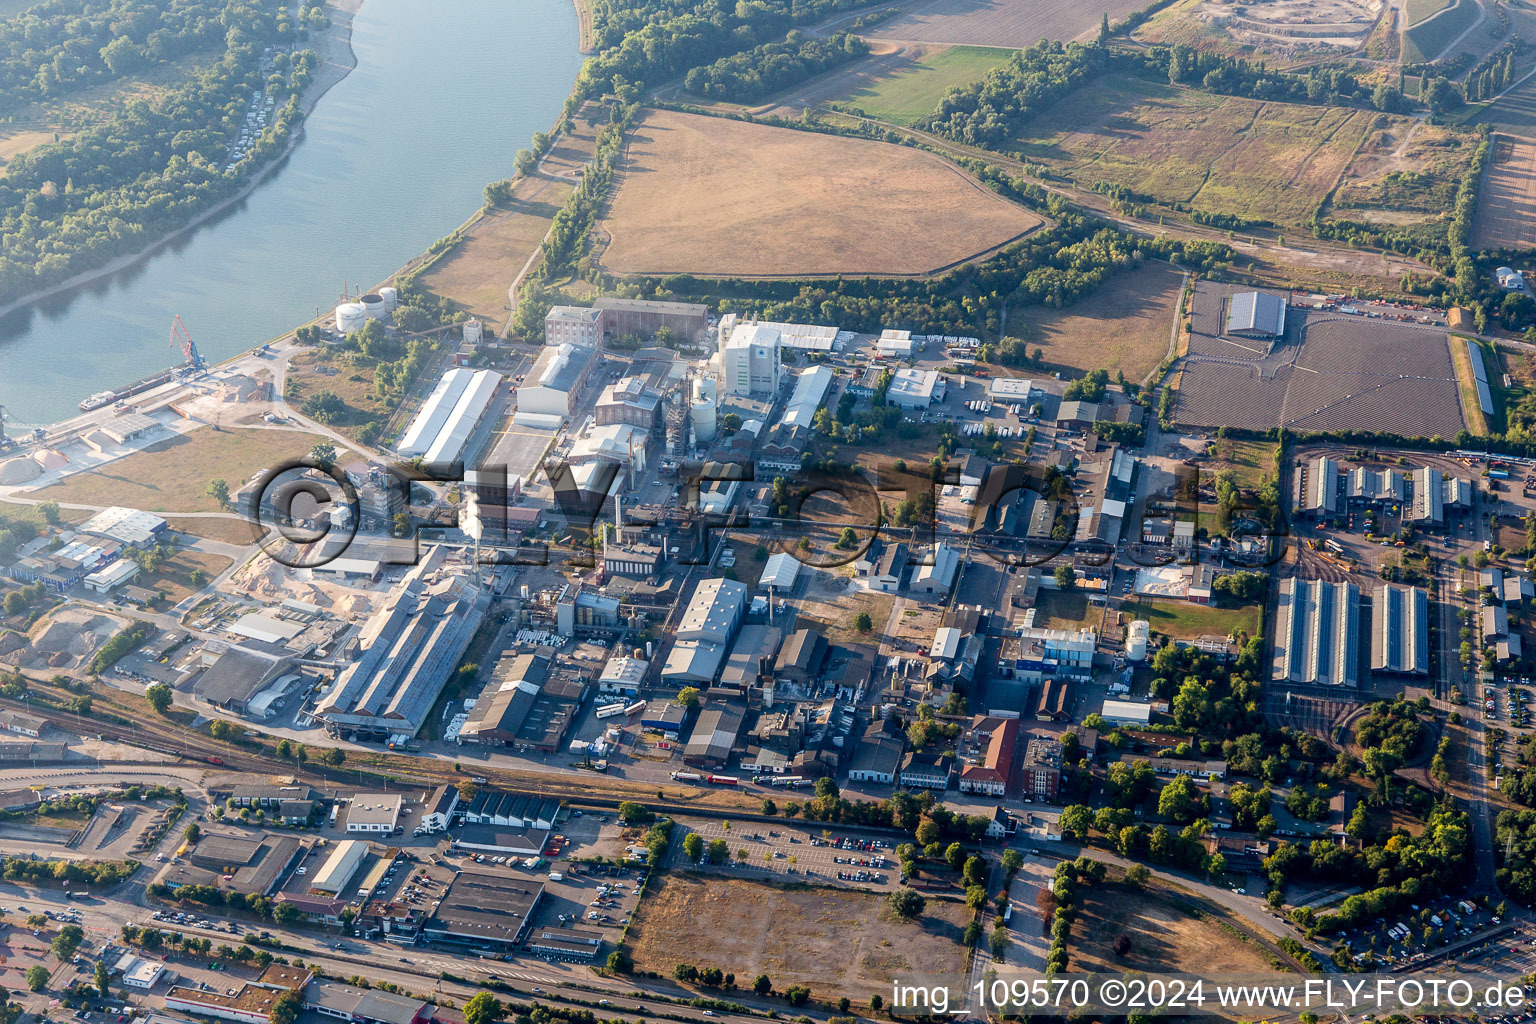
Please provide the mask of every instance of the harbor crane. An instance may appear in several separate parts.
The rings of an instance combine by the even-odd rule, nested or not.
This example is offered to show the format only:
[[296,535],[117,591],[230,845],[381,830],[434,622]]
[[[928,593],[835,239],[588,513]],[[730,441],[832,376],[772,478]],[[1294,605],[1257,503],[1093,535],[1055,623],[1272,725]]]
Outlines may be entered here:
[[187,365],[194,369],[203,369],[206,365],[203,358],[180,316],[175,314],[171,325],[169,348],[180,348],[186,360]]

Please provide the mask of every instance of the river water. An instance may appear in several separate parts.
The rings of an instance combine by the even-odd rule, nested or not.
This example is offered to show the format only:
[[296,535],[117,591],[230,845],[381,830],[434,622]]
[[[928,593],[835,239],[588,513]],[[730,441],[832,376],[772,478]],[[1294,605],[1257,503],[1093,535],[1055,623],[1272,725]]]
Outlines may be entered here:
[[[77,403],[88,394],[128,383],[182,361],[168,346],[172,317],[178,313],[206,358],[215,362],[278,335],[335,304],[343,285],[370,287],[464,220],[479,205],[485,183],[511,175],[515,151],[556,119],[580,67],[575,13],[569,0],[365,0],[352,27],[357,68],[324,96],[306,121],[305,134],[292,155],[242,202],[121,272],[23,308],[0,320],[0,397],[8,424],[46,424],[78,413]],[[509,281],[526,254],[509,254]]]

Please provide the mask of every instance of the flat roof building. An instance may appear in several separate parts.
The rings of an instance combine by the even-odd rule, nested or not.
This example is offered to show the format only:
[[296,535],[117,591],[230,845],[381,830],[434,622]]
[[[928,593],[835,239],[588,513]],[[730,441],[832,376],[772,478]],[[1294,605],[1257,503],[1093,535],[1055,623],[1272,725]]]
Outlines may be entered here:
[[392,833],[397,826],[402,808],[402,797],[398,794],[379,794],[359,793],[353,797],[348,809],[345,821],[346,831],[350,833]]
[[922,370],[904,367],[895,371],[887,388],[886,397],[888,404],[905,409],[925,409],[936,402],[943,402],[947,388],[946,383],[937,370]]
[[501,877],[465,871],[456,875],[431,917],[424,923],[423,932],[429,939],[475,946],[493,946],[506,949],[516,945],[527,935],[532,917],[544,891],[543,884],[533,879]]
[[683,757],[686,765],[710,768],[723,768],[727,763],[736,744],[744,719],[743,710],[719,702],[709,704],[699,715],[685,747]]
[[699,581],[674,633],[678,640],[697,640],[723,644],[728,643],[734,634],[744,611],[747,592],[746,586],[737,581],[720,578],[710,578]]
[[572,344],[590,347],[596,347],[602,343],[605,329],[604,314],[602,309],[562,305],[551,306],[544,320],[545,341],[546,345]]
[[517,389],[517,410],[514,421],[521,425],[553,429],[572,413],[581,390],[597,360],[595,349],[580,345],[560,344],[543,349]]

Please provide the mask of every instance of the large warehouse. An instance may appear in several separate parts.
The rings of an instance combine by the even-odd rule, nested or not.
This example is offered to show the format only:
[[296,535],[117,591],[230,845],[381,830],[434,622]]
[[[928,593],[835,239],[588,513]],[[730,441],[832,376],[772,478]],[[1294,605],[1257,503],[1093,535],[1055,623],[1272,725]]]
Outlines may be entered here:
[[366,622],[359,639],[362,656],[343,670],[315,713],[333,734],[381,738],[416,735],[485,615],[490,598],[474,575],[443,568],[446,549],[437,545],[413,568],[382,609]]
[[503,378],[501,374],[488,370],[473,371],[455,367],[444,374],[402,437],[397,451],[404,458],[421,458],[427,464],[451,463],[460,459],[468,442],[491,408]]
[[1304,684],[1355,687],[1359,681],[1359,591],[1354,585],[1292,578],[1282,582],[1278,601],[1274,667],[1276,681]]
[[597,360],[596,349],[561,343],[543,349],[517,390],[517,411],[514,419],[516,424],[554,430],[571,414],[581,389]]
[[1420,675],[1427,674],[1429,669],[1429,617],[1427,593],[1418,587],[1382,586],[1375,591],[1372,630],[1372,670],[1380,672]]
[[1282,297],[1263,292],[1249,291],[1237,293],[1231,297],[1227,322],[1227,333],[1264,338],[1278,338],[1283,336],[1285,328],[1286,302]]

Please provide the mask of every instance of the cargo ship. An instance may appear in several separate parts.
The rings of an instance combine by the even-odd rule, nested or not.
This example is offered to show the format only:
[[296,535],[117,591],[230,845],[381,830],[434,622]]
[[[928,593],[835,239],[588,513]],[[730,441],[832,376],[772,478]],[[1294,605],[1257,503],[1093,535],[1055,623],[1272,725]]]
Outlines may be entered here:
[[82,412],[89,412],[113,403],[124,401],[175,379],[179,372],[188,368],[184,366],[157,374],[139,381],[125,388],[113,391],[104,391],[91,395],[80,403],[79,407]]
[[102,407],[116,400],[116,391],[104,391],[89,396],[78,404],[81,411],[88,412]]

